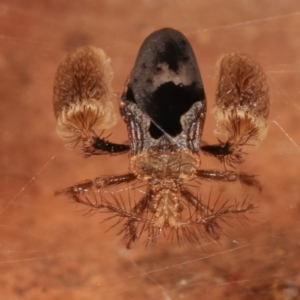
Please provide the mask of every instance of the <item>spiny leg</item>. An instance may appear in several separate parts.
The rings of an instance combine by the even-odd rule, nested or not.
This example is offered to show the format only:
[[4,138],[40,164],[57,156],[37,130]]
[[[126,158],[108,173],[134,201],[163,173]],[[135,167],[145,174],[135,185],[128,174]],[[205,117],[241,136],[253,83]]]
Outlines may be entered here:
[[89,193],[94,186],[97,190],[111,186],[116,185],[123,183],[128,183],[136,179],[136,177],[133,173],[129,173],[127,174],[114,176],[104,177],[98,177],[94,180],[88,180],[84,182],[70,187],[56,192],[55,195],[66,194],[67,196],[71,196],[80,194]]
[[255,206],[247,201],[247,197],[240,203],[236,203],[233,205],[227,205],[228,201],[225,202],[221,207],[216,210],[215,207],[211,210],[211,214],[206,216],[201,215],[195,220],[191,219],[188,223],[188,225],[203,225],[209,235],[216,239],[220,238],[217,233],[216,235],[215,228],[221,228],[218,221],[221,221],[227,223],[225,220],[225,217],[236,216],[239,221],[241,222],[240,216],[244,217],[247,221],[247,218],[245,214],[255,209]]
[[127,173],[129,174],[120,175],[105,177],[97,177],[94,181],[95,185],[98,189],[115,185],[118,185],[123,183],[127,183],[131,182],[137,178],[133,173]]
[[196,170],[196,176],[201,179],[212,180],[226,182],[234,182],[238,180],[243,184],[247,185],[248,186],[257,188],[260,192],[262,191],[262,187],[259,181],[255,178],[257,176],[253,175],[250,175],[246,173],[242,172],[238,173],[233,171],[228,171],[208,170]]
[[[113,202],[109,201],[102,196],[97,194],[92,190],[89,190],[92,186],[87,183],[84,189],[82,183],[81,187],[76,191],[72,190],[71,192],[67,191],[62,191],[57,194],[64,193],[77,203],[83,204],[87,206],[93,210],[102,210],[102,212],[109,212],[114,213],[113,217],[119,217],[123,219],[126,218],[133,222],[137,221],[138,222],[150,222],[147,220],[145,220],[140,217],[142,210],[143,205],[139,206],[140,202],[134,207],[139,214],[134,214],[126,208],[122,199],[123,198],[117,199],[117,197],[113,197]],[[98,200],[100,197],[100,203]]]
[[[147,209],[152,196],[152,194],[148,190],[144,197],[130,210],[126,208],[122,198],[113,197],[113,201],[109,201],[99,194],[95,194],[95,192],[92,188],[97,186],[96,180],[94,181],[88,181],[76,186],[57,192],[57,194],[65,194],[78,203],[83,204],[93,210],[99,210],[108,213],[112,213],[114,214],[105,220],[109,220],[116,217],[120,219],[115,223],[117,224],[126,218],[127,220],[119,234],[125,233],[123,240],[127,248],[131,248],[134,242],[139,238],[143,231],[149,228],[151,221],[142,216]],[[128,180],[132,174],[128,174],[119,177],[121,179],[125,179],[127,175]],[[116,176],[111,176],[112,184],[116,184]],[[142,226],[140,230],[138,226]]]
[[218,219],[224,222],[223,217],[228,216],[232,214],[236,214],[238,215],[243,214],[255,208],[251,203],[247,203],[245,199],[241,204],[237,203],[234,205],[227,205],[227,201],[219,208],[216,211],[216,205],[219,197],[212,208],[202,203],[202,201],[195,196],[192,192],[185,188],[181,188],[180,192],[183,197],[195,208],[196,212],[196,219],[191,219],[188,223],[191,225],[198,225],[202,224],[208,234],[212,236],[215,240],[219,238],[215,231],[215,227],[221,228],[220,227],[217,221]]
[[[201,218],[202,219],[207,218],[205,217],[213,216],[214,212],[214,210],[210,208],[206,205],[202,203],[202,201],[195,196],[192,192],[185,188],[181,188],[180,192],[181,192],[182,197],[183,197],[195,208],[196,212],[200,212]],[[214,218],[211,218],[208,223],[204,223],[204,227],[207,233],[208,232],[214,239],[218,239],[220,237],[215,233],[214,229],[214,226],[218,226],[218,224],[216,223]]]
[[[131,219],[129,218],[124,225],[124,226],[120,234],[124,232],[125,232],[124,241],[125,242],[128,249],[132,248],[133,244],[137,241],[140,236],[145,229],[145,226],[149,226],[149,223],[143,223],[141,228],[138,233],[138,228],[139,224],[136,224],[137,220],[135,219]],[[130,212],[131,214],[137,216],[135,217],[140,218],[148,207],[152,197],[152,193],[148,190],[143,198],[134,206]]]
[[141,218],[137,215],[133,214],[124,207],[124,203],[120,203],[119,199],[114,198],[114,203],[110,202],[106,199],[102,197],[101,196],[101,200],[100,204],[97,200],[96,195],[94,195],[94,197],[95,203],[91,202],[90,198],[85,195],[79,194],[72,194],[74,195],[70,195],[73,200],[78,203],[83,204],[91,208],[91,210],[102,210],[102,212],[106,212],[113,213],[115,214],[111,217],[107,218],[107,220],[108,220],[114,217],[119,217],[122,219],[127,218],[127,219],[132,221],[133,222],[144,222],[142,223],[149,222],[149,221]]
[[202,201],[197,198],[192,192],[187,189],[182,187],[180,190],[181,196],[187,200],[195,209],[200,210],[202,214],[206,215],[212,213],[213,211],[206,205],[202,203]]

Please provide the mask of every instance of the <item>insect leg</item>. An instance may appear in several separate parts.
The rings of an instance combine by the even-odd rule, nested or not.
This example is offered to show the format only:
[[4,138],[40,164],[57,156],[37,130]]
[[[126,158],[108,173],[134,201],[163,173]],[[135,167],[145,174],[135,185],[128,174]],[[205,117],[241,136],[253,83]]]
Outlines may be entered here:
[[113,143],[104,138],[100,137],[102,136],[93,135],[93,136],[86,140],[83,144],[83,149],[84,157],[88,157],[94,155],[101,155],[105,154],[116,155],[124,153],[129,151],[130,150],[130,146],[125,144],[119,144]]
[[104,177],[97,177],[96,179],[92,180],[88,180],[84,182],[67,188],[62,190],[57,191],[55,194],[56,195],[66,194],[67,196],[82,195],[82,194],[91,192],[93,187],[97,190],[99,190],[103,188],[124,183],[128,183],[136,179],[135,175],[131,173],[126,174],[114,176]]
[[[137,219],[135,219],[129,218],[125,224],[124,223],[124,227],[120,233],[125,232],[125,235],[124,240],[128,249],[132,248],[133,244],[137,241],[142,233],[146,228],[145,227],[149,226],[149,223],[143,222],[137,222],[138,219],[142,219],[141,217],[144,212],[148,208],[149,202],[151,199],[152,195],[153,194],[148,191],[147,191],[145,196],[134,206],[130,212],[133,215],[137,217]],[[139,230],[139,226],[143,226],[140,228]]]
[[242,151],[242,148],[238,147],[235,146],[232,142],[228,141],[226,142],[220,142],[219,144],[215,144],[209,145],[210,144],[205,144],[201,146],[201,151],[206,155],[214,156],[215,157],[222,163],[226,163],[233,168],[233,164],[240,164],[244,162],[244,156],[246,153]]
[[190,220],[189,224],[194,225],[203,225],[207,233],[213,237],[214,239],[218,239],[218,235],[215,231],[215,228],[221,228],[217,221],[219,220],[225,222],[224,218],[233,214],[237,215],[244,215],[255,208],[255,206],[247,201],[247,197],[240,203],[236,203],[233,205],[227,205],[228,201],[225,202],[221,207],[216,209],[216,205],[219,197],[212,208],[202,203],[203,202],[199,199],[188,190],[184,188],[181,188],[181,194],[189,203],[195,207],[196,213],[199,212],[197,216],[196,220]]
[[253,175],[250,175],[246,173],[242,172],[238,173],[233,171],[228,171],[208,170],[197,170],[195,175],[201,179],[220,181],[225,182],[234,182],[238,180],[243,184],[249,186],[257,188],[260,192],[262,191],[262,187],[259,181],[255,178],[257,176]]
[[187,201],[187,202],[193,206],[194,206],[198,213],[199,211],[202,218],[200,219],[209,217],[208,218],[208,222],[204,223],[204,227],[206,231],[207,232],[216,239],[218,239],[218,235],[216,234],[214,230],[214,226],[218,226],[218,225],[215,220],[214,214],[214,210],[209,208],[210,207],[202,203],[201,199],[199,199],[191,192],[189,190],[185,188],[181,188],[180,192],[182,197],[184,197]]
[[203,145],[201,148],[204,153],[215,156],[222,162],[226,163],[231,166],[245,162],[243,157],[245,153],[242,148],[246,146],[258,145],[263,140],[266,135],[268,126],[267,120],[269,113],[269,104],[268,86],[265,75],[260,65],[249,56],[241,53],[230,53],[222,57],[218,64],[219,66],[218,85],[216,93],[216,104],[213,110],[217,126],[217,133],[226,136],[226,142],[219,141],[219,144],[213,145]]

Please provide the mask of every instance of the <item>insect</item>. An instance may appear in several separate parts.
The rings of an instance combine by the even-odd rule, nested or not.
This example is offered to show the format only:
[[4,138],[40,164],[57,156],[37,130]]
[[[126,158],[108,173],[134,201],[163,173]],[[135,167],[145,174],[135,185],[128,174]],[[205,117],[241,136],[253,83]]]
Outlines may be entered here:
[[[98,134],[97,130],[104,130],[115,124],[115,117],[110,99],[111,95],[110,82],[112,75],[109,65],[109,61],[102,50],[91,47],[80,48],[69,54],[60,65],[56,75],[54,87],[54,110],[57,121],[57,131],[69,146],[73,147],[81,142],[85,158],[94,155],[116,155],[129,152],[129,170],[127,174],[115,175],[88,180],[57,192],[58,196],[62,194],[92,209],[110,213],[112,218],[123,224],[119,234],[123,235],[124,242],[129,249],[146,231],[148,236],[146,243],[154,242],[159,234],[167,232],[169,237],[188,242],[201,242],[202,232],[206,232],[213,237],[217,236],[216,231],[225,217],[235,215],[244,215],[253,209],[254,205],[245,201],[232,205],[225,204],[219,208],[211,207],[189,189],[186,185],[194,179],[228,182],[240,181],[241,183],[261,189],[260,182],[252,175],[227,169],[244,162],[244,146],[257,144],[266,136],[269,110],[268,88],[265,76],[260,65],[246,54],[234,53],[224,55],[219,61],[219,74],[214,113],[219,133],[225,135],[225,140],[212,145],[204,143],[201,139],[206,113],[206,98],[201,77],[196,59],[190,43],[182,33],[170,28],[164,28],[149,35],[142,45],[120,101],[120,112],[127,126],[129,143],[117,144]],[[123,201],[117,198],[109,200],[100,193],[106,188],[124,183],[131,184],[135,182],[144,183],[146,191],[143,196],[127,209]],[[200,152],[215,157],[226,167],[222,170],[204,170],[200,168]]]

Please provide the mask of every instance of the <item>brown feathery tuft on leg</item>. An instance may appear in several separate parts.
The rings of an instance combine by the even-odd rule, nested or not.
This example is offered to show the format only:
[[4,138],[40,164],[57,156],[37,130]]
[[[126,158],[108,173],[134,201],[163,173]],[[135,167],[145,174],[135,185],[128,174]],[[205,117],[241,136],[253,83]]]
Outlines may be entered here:
[[112,78],[112,72],[109,64],[109,60],[106,56],[103,50],[92,47],[82,47],[68,54],[59,66],[56,75],[54,85],[54,90],[53,105],[55,116],[57,120],[57,132],[64,140],[69,147],[74,147],[81,139],[86,140],[90,139],[96,129],[105,129],[115,125],[116,119],[111,100],[112,92],[110,87],[110,83]]
[[227,139],[238,148],[244,145],[251,145],[258,144],[266,136],[267,130],[267,119],[269,112],[269,102],[268,87],[265,75],[260,65],[247,55],[240,53],[232,53],[223,56],[219,62],[219,70],[218,87],[216,93],[216,105],[213,111],[217,123],[218,133],[225,134]]

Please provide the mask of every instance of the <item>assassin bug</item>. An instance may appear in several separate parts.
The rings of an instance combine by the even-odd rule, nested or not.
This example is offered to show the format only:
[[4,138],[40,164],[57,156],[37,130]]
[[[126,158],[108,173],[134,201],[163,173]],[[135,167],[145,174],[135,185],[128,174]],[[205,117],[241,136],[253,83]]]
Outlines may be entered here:
[[[57,191],[90,208],[111,213],[112,218],[117,217],[117,222],[124,222],[120,233],[129,249],[145,230],[148,234],[148,241],[153,242],[160,233],[169,230],[172,237],[192,242],[200,242],[203,229],[214,237],[219,224],[226,216],[244,215],[255,207],[246,201],[235,205],[224,205],[218,209],[211,207],[186,187],[187,183],[196,178],[228,182],[239,181],[247,185],[262,188],[254,176],[229,170],[200,170],[200,153],[214,156],[221,162],[231,167],[244,161],[244,146],[260,142],[266,136],[269,107],[268,87],[261,66],[245,54],[233,53],[223,56],[219,63],[219,74],[214,113],[219,132],[226,136],[226,140],[212,145],[205,144],[201,139],[206,113],[206,99],[201,77],[196,59],[190,44],[183,34],[176,30],[167,28],[155,32],[146,38],[139,51],[136,61],[121,98],[120,112],[127,126],[129,143],[117,144],[96,133],[96,129],[104,130],[116,123],[111,100],[110,82],[112,75],[108,60],[102,50],[91,47],[80,48],[69,54],[60,65],[56,75],[54,87],[54,110],[57,121],[57,129],[60,136],[72,147],[78,143],[82,143],[84,155],[114,155],[130,152],[129,170],[127,174],[100,177]],[[145,195],[129,208],[116,198],[110,201],[100,193],[107,187],[136,181],[144,183],[146,187]]]

